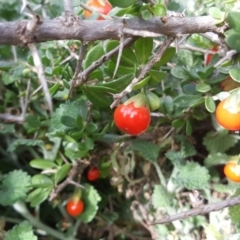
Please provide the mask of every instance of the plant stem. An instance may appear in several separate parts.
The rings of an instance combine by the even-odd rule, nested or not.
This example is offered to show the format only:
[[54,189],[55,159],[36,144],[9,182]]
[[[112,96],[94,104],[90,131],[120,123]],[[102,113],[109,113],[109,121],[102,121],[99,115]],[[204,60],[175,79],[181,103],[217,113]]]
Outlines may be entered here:
[[45,231],[48,234],[57,239],[62,240],[77,240],[73,237],[67,237],[63,234],[56,230],[48,226],[43,223],[38,219],[32,216],[28,210],[24,202],[18,202],[13,205],[13,206],[15,210],[25,218],[35,227]]
[[166,187],[167,186],[165,177],[164,176],[162,173],[162,172],[157,162],[154,162],[153,164],[157,172],[159,178],[162,185],[162,186]]

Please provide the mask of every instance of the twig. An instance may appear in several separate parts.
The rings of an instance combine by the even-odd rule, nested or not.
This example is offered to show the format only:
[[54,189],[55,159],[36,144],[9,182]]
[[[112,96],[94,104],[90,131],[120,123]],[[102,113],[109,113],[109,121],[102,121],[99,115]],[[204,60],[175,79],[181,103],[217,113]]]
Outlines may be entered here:
[[162,34],[158,33],[156,33],[144,30],[135,30],[127,28],[124,28],[123,31],[123,33],[128,34],[134,36],[149,37],[156,37],[163,36]]
[[136,76],[129,85],[120,93],[113,96],[114,97],[114,101],[111,105],[110,108],[111,108],[115,107],[120,100],[129,93],[131,92],[135,84],[141,81],[147,73],[158,60],[162,57],[164,53],[173,41],[175,38],[171,36],[166,38],[162,45],[157,52],[153,57],[141,70],[137,78]]
[[[118,53],[119,49],[120,46],[117,47],[104,55],[96,61],[91,64],[87,69],[78,74],[77,78],[78,78],[75,83],[75,87],[79,86],[84,82],[88,80],[88,77],[90,74],[92,72],[100,66],[105,62],[108,60],[114,55]],[[132,44],[136,39],[134,38],[129,38],[125,40],[123,44],[124,46],[125,47]]]
[[216,68],[219,66],[227,60],[231,60],[233,57],[237,52],[236,50],[231,50],[227,52],[225,56],[218,61],[214,66]]
[[68,12],[73,13],[73,11],[72,0],[63,0],[63,3],[65,12]]
[[38,76],[43,88],[43,90],[45,94],[45,98],[49,108],[49,109],[52,114],[52,100],[49,91],[46,79],[44,72],[43,64],[42,63],[36,47],[34,43],[28,43],[29,41],[32,37],[39,26],[41,25],[42,21],[41,17],[39,15],[35,14],[31,7],[26,3],[28,2],[23,2],[24,6],[23,5],[23,9],[26,7],[31,14],[32,15],[32,19],[28,21],[25,31],[23,33],[22,37],[24,42],[27,43],[33,57],[34,64],[37,70],[37,72]]
[[42,85],[45,96],[45,99],[48,105],[49,111],[52,113],[53,108],[51,96],[49,91],[46,78],[44,72],[43,63],[42,65],[41,59],[39,55],[35,44],[28,44],[28,46],[32,54],[34,62],[34,64],[36,67],[39,79]]
[[0,119],[1,119],[8,122],[15,122],[21,124],[23,124],[25,120],[23,116],[22,115],[18,116],[17,116],[10,114],[6,113],[4,114],[0,113]]
[[218,211],[226,207],[233,206],[239,204],[240,204],[240,194],[239,196],[222,201],[217,203],[213,203],[205,205],[200,206],[202,207],[192,209],[187,211],[181,212],[177,214],[170,216],[168,216],[160,220],[150,224],[151,225],[159,224],[163,224],[178,220],[184,219],[190,217],[199,215],[203,215],[214,211]]
[[131,205],[131,210],[133,214],[134,219],[140,222],[140,224],[144,227],[150,232],[152,240],[153,239],[157,239],[157,234],[155,230],[151,224],[151,223],[148,219],[148,213],[146,209],[137,201],[133,201]]
[[79,166],[84,163],[82,160],[76,160],[73,164],[68,176],[65,180],[54,189],[52,191],[49,196],[49,201],[50,201],[54,200],[57,196],[67,185],[72,184],[80,188],[84,188],[83,186],[74,182],[73,179],[77,174],[81,174],[84,169],[85,168],[81,168],[81,170],[79,170]]
[[86,54],[87,48],[87,44],[86,44],[83,42],[82,42],[80,50],[78,59],[77,64],[73,78],[72,82],[71,80],[71,85],[68,96],[68,100],[70,98],[73,92],[76,81],[78,77],[78,74],[83,71],[82,66],[82,65],[84,58]]
[[122,54],[122,52],[124,47],[123,43],[124,45],[124,39],[125,39],[123,34],[122,33],[120,39],[119,50],[117,60],[114,72],[113,77],[114,78],[118,69]]

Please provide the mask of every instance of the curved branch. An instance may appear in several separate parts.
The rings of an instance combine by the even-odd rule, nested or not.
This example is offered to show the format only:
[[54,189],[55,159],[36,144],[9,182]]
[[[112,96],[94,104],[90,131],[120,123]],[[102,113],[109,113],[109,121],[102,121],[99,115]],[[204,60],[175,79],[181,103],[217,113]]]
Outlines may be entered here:
[[239,204],[240,204],[240,196],[235,197],[231,198],[230,198],[220,202],[203,205],[201,207],[192,209],[187,211],[181,212],[177,214],[170,216],[168,216],[149,225],[162,224],[167,223],[178,220],[184,219],[192,216],[203,215],[214,211],[218,211],[226,207],[233,206]]
[[[90,41],[110,39],[119,39],[119,29],[123,29],[123,23],[122,19],[106,20],[101,21],[93,20],[83,20],[71,14],[64,14],[63,16],[50,20],[44,20],[37,28],[34,35],[30,38],[28,43],[39,42],[43,42],[55,40],[68,40],[72,39],[86,41]],[[215,26],[213,18],[209,16],[191,17],[177,16],[166,16],[163,18],[154,17],[147,21],[140,18],[124,19],[125,26],[128,30],[128,36],[131,35],[131,31],[134,33],[139,32],[140,35],[142,31],[156,34],[170,36],[175,36],[181,34],[203,33],[210,32],[220,33],[221,29]],[[0,22],[0,44],[17,45],[27,44],[22,39],[22,35],[24,34],[28,21],[24,20],[14,22]]]

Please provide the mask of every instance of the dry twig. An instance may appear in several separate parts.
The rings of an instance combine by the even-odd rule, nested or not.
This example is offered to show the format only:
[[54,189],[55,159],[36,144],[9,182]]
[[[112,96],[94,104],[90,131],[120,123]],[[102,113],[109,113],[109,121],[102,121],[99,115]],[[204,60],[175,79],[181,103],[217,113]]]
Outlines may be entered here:
[[240,196],[238,196],[236,197],[230,198],[220,202],[214,203],[209,204],[200,206],[199,208],[195,208],[187,211],[181,212],[177,214],[170,216],[168,216],[160,220],[150,224],[150,225],[163,224],[171,222],[178,220],[181,220],[190,217],[199,215],[203,215],[214,211],[218,211],[224,208],[235,205],[240,204]]
[[175,38],[171,36],[166,38],[162,45],[153,57],[141,70],[137,78],[136,76],[132,81],[121,93],[117,94],[114,95],[114,101],[111,105],[110,107],[112,108],[116,106],[121,99],[129,93],[131,92],[135,84],[141,81],[156,62],[160,60],[164,53],[173,41]]

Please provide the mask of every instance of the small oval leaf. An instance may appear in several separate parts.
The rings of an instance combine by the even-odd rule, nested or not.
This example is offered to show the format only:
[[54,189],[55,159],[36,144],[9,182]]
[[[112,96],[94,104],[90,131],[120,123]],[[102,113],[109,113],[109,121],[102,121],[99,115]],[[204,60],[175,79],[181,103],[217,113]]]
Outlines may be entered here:
[[63,180],[67,175],[71,168],[71,164],[66,164],[62,166],[61,166],[56,173],[54,177],[55,178],[55,182],[56,184]]
[[31,167],[39,169],[48,169],[55,168],[58,166],[55,163],[50,160],[40,159],[35,159],[31,161],[30,164]]
[[207,110],[211,113],[215,112],[216,108],[215,102],[214,101],[212,97],[211,96],[207,96],[206,98],[205,96],[205,106]]

